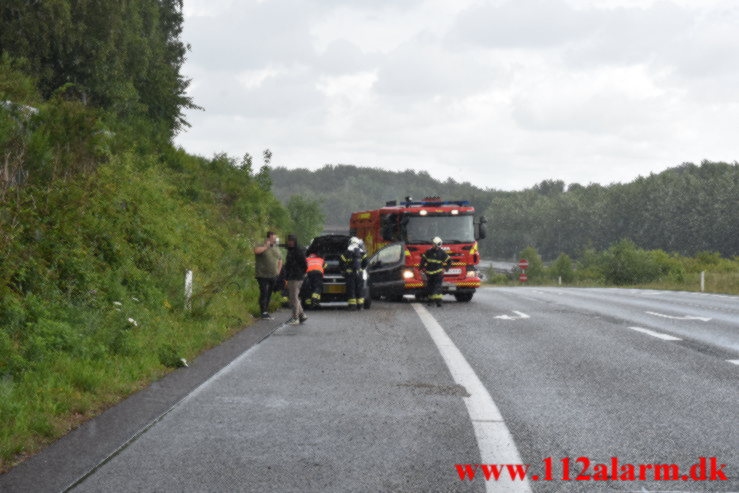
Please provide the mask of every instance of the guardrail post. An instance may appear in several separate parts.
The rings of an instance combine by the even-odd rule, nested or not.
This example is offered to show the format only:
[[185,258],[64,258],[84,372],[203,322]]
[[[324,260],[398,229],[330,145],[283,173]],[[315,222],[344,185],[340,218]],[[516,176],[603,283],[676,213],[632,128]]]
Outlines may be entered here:
[[558,276],[558,284],[561,285],[562,285],[562,277],[560,276]]
[[701,271],[700,278],[700,291],[703,292],[704,292],[705,286],[705,271]]
[[191,311],[191,303],[193,280],[193,274],[191,270],[187,270],[185,274],[184,297],[184,307],[186,311]]

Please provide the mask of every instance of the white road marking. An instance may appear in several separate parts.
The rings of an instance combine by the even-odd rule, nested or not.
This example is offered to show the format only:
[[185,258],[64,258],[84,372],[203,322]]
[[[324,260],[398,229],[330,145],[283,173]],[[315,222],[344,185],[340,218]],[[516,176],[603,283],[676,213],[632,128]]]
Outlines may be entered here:
[[508,316],[510,315],[500,315],[493,317],[497,319],[512,320],[526,319],[530,318],[530,316],[526,314],[519,311],[514,310],[513,313],[517,313],[518,317]]
[[[420,304],[414,302],[413,306],[437,347],[443,358],[455,382],[465,387],[470,396],[463,398],[469,414],[480,452],[482,464],[522,464],[521,458],[510,433],[494,401],[466,359],[433,316]],[[528,480],[511,480],[509,476],[504,480],[502,475],[500,481],[485,481],[486,491],[531,492]]]
[[656,316],[670,319],[681,320],[698,320],[702,321],[707,322],[712,319],[708,317],[684,316],[675,316],[658,313],[656,312],[646,311],[645,313]]
[[726,360],[727,362],[737,365],[739,365],[739,359],[735,360]]
[[676,337],[661,333],[656,332],[645,328],[637,327],[629,327],[630,329],[644,333],[654,337],[662,339],[668,341],[679,341],[683,339]]

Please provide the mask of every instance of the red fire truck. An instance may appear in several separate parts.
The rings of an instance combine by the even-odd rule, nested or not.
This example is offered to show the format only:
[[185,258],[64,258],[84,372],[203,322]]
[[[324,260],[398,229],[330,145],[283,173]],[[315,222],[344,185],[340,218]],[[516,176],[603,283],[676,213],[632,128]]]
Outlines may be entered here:
[[443,201],[437,197],[426,198],[421,201],[414,201],[408,196],[404,202],[387,202],[384,208],[352,213],[350,221],[350,233],[363,240],[371,257],[368,267],[370,291],[373,298],[384,297],[391,300],[401,300],[404,294],[412,294],[421,299],[426,293],[425,281],[419,269],[422,254],[432,246],[432,239],[438,235],[445,242],[443,247],[449,254],[452,260],[452,267],[444,274],[443,293],[454,295],[457,301],[470,301],[481,282],[477,270],[479,259],[477,239],[486,238],[486,219],[482,217],[475,223],[474,208],[466,201]]

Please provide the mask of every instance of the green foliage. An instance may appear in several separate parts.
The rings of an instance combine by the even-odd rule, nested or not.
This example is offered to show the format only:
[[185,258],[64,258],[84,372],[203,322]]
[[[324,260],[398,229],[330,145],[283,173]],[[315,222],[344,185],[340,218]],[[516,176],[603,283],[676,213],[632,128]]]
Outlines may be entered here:
[[524,249],[520,252],[519,257],[528,261],[528,267],[525,272],[529,280],[536,281],[542,279],[545,271],[543,262],[535,247],[529,246]]
[[659,279],[670,271],[670,260],[668,255],[660,251],[651,252],[638,248],[632,240],[624,239],[610,247],[604,254],[604,278],[609,284],[620,285],[646,283]]
[[[44,187],[29,186],[19,189],[20,200],[0,201],[0,374],[0,380],[9,378],[12,384],[1,391],[10,393],[17,406],[0,405],[0,413],[15,418],[0,421],[0,469],[11,462],[16,453],[64,432],[69,413],[92,413],[114,394],[127,394],[142,380],[150,379],[218,342],[248,321],[257,308],[251,248],[269,228],[286,232],[291,225],[286,209],[230,158],[222,154],[208,161],[174,149],[160,156],[116,155],[96,169],[67,178],[54,178]],[[183,311],[183,278],[186,269],[194,270],[195,284],[192,313]]]
[[570,283],[574,280],[575,276],[572,260],[566,253],[561,253],[548,269],[548,272],[553,279],[561,278],[563,283]]
[[324,216],[321,210],[320,204],[317,200],[313,200],[296,194],[287,201],[287,208],[293,227],[292,231],[298,238],[299,244],[303,245],[307,245],[310,240],[322,232],[324,224]]
[[35,82],[23,69],[25,64],[23,60],[14,60],[6,53],[0,53],[0,102],[10,101],[17,104],[28,105],[37,105],[40,101],[40,96]]
[[110,111],[118,121],[142,116],[153,122],[162,123],[162,138],[169,138],[186,124],[181,110],[196,107],[186,93],[189,82],[179,73],[188,47],[180,41],[183,20],[181,0],[143,0],[135,2],[102,2],[95,0],[49,0],[37,2],[22,0],[5,0],[0,6],[0,46],[3,52],[16,59],[25,59],[26,71],[36,79],[42,96],[49,99],[57,89],[70,82],[78,88],[81,103]]

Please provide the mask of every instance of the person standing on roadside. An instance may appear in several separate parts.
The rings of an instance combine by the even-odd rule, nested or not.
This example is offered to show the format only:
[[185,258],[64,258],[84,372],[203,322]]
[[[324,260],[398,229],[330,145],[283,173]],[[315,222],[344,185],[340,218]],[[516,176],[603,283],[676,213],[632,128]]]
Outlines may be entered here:
[[275,281],[282,267],[282,256],[280,251],[276,247],[278,239],[274,232],[268,230],[264,243],[258,246],[253,249],[255,256],[255,276],[259,285],[260,294],[259,297],[259,305],[262,319],[270,319],[274,318],[269,314],[269,304],[272,293],[275,287]]
[[292,309],[292,316],[287,323],[291,325],[296,325],[300,323],[304,323],[308,317],[304,314],[300,298],[300,290],[306,274],[307,268],[307,263],[305,255],[303,251],[299,246],[295,235],[288,235],[287,240],[287,251],[285,267],[285,272],[288,285],[289,298]]

